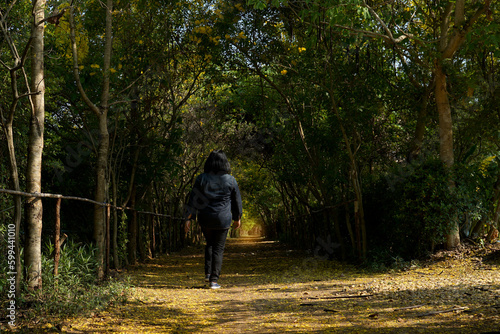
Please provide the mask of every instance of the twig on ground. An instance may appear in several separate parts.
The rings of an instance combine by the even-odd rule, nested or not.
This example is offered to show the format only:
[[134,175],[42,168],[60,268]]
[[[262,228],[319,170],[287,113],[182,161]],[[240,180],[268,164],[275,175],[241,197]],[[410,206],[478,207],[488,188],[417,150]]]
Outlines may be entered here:
[[374,296],[373,294],[369,294],[365,295],[342,295],[323,297],[303,297],[303,299],[315,300],[320,299],[333,299],[352,298],[364,298]]
[[393,310],[394,312],[404,310],[406,310],[418,308],[425,306],[425,304],[420,304],[422,305],[417,305],[404,307],[398,308]]
[[433,311],[417,315],[417,317],[421,317],[433,315],[445,313],[448,313],[458,311],[463,311],[469,309],[466,307],[455,307],[450,309],[439,311]]

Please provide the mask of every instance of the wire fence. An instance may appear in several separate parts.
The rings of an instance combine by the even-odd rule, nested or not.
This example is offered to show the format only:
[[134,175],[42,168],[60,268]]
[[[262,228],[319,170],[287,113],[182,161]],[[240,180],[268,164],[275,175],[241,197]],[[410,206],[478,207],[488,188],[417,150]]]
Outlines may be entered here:
[[[43,198],[64,199],[80,201],[88,202],[94,204],[105,207],[113,208],[119,210],[130,210],[139,213],[171,218],[175,220],[184,220],[184,217],[174,217],[170,215],[161,214],[153,212],[137,210],[135,208],[123,206],[117,206],[110,203],[104,202],[99,202],[91,199],[73,196],[67,196],[59,194],[45,193],[29,193],[25,192],[6,189],[0,189],[0,193],[5,193],[18,196],[28,197]],[[5,209],[0,212],[6,211],[13,208],[12,206],[11,208]]]
[[[167,220],[167,224],[159,224],[158,233],[160,237],[160,247],[166,251],[178,247],[182,242],[180,226],[173,221],[184,221],[184,217],[175,217],[175,216],[148,211],[138,210],[132,207],[114,205],[106,202],[100,202],[87,198],[72,196],[66,196],[61,194],[45,193],[30,193],[26,192],[0,188],[0,193],[31,198],[46,198],[57,199],[56,207],[56,216],[54,236],[54,261],[54,274],[57,273],[60,246],[67,236],[65,235],[61,236],[60,211],[62,199],[86,202],[106,208],[105,213],[106,217],[105,236],[105,261],[104,268],[107,276],[109,274],[110,262],[111,238],[110,227],[110,209],[125,211],[126,210],[132,211],[135,216],[135,214],[142,214],[157,217]],[[154,258],[158,242],[155,237],[155,231],[154,224],[147,224],[150,233],[150,249]],[[0,211],[3,212],[15,207],[11,207]],[[174,236],[179,234],[179,238]]]

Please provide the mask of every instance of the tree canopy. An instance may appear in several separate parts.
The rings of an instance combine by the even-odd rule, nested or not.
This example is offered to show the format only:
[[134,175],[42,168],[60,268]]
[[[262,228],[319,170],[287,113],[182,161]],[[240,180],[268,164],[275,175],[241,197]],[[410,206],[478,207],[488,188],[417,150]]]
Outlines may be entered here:
[[[195,178],[212,149],[226,150],[244,197],[243,234],[256,233],[307,249],[314,249],[320,240],[333,240],[329,256],[362,261],[372,257],[422,257],[438,247],[455,247],[462,238],[491,240],[497,232],[500,213],[499,142],[500,9],[497,1],[407,1],[323,0],[289,1],[235,0],[197,1],[92,0],[81,2],[48,1],[45,7],[44,40],[45,127],[40,190],[44,192],[88,198],[133,210],[112,210],[107,221],[104,208],[83,202],[62,201],[62,230],[76,240],[98,244],[98,267],[106,268],[105,255],[111,256],[110,266],[115,268],[201,240],[196,226],[188,236],[182,235],[183,206]],[[11,1],[0,6],[2,75],[0,101],[2,124],[0,155],[0,188],[30,191],[28,148],[35,132],[29,130],[36,90],[33,59],[26,56],[33,51],[32,7],[24,2]],[[42,238],[50,238],[56,209],[52,199],[44,199]],[[14,198],[3,193],[0,197],[2,221],[9,222],[14,216]],[[19,184],[13,183],[17,172]]]

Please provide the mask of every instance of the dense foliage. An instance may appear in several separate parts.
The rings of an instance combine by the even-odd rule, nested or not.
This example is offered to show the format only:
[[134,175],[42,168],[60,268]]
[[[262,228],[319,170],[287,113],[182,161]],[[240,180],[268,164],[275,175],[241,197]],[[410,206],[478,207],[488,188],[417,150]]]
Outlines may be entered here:
[[[105,122],[109,137],[106,170],[106,203],[134,210],[112,210],[110,220],[110,267],[118,268],[156,254],[169,252],[201,239],[197,227],[186,237],[181,232],[184,202],[196,175],[200,172],[205,158],[212,149],[221,148],[227,152],[243,193],[245,213],[242,234],[255,233],[314,250],[320,248],[330,256],[365,260],[369,257],[418,257],[444,245],[447,234],[458,224],[462,238],[483,240],[498,230],[500,191],[498,168],[499,127],[500,15],[498,2],[473,2],[462,9],[454,6],[462,1],[403,1],[393,2],[349,0],[309,1],[175,1],[116,0],[113,5],[113,44],[110,69],[105,73],[103,61],[105,10],[101,1],[74,2],[72,11],[61,1],[51,2],[46,13],[63,12],[58,23],[46,21],[45,49],[46,112],[42,186],[43,192],[90,198],[94,196],[99,145],[103,137],[98,130],[101,121],[89,108],[76,84],[75,70],[89,99],[98,102],[104,77],[109,76],[109,106]],[[31,111],[28,96],[13,97],[11,87],[12,44],[22,51],[30,36],[30,11],[22,1],[0,6],[3,37],[0,41],[2,72],[0,101],[3,129],[14,99],[17,108],[13,118],[15,146],[21,189],[25,189],[27,130]],[[62,200],[62,229],[71,242],[91,243],[95,210],[88,202]],[[443,73],[453,120],[453,166],[443,143],[442,112],[436,98],[436,78]],[[43,238],[51,237],[56,212],[53,199],[44,199]],[[8,148],[0,147],[0,188],[11,189]],[[12,196],[0,193],[0,216],[5,225],[12,219]],[[439,41],[458,37],[462,38],[453,54],[439,48]],[[79,61],[75,69],[71,40],[70,13],[74,13],[75,48]],[[29,77],[29,59],[19,77]],[[24,79],[16,83],[24,95]],[[6,131],[0,133],[1,142],[5,143]]]

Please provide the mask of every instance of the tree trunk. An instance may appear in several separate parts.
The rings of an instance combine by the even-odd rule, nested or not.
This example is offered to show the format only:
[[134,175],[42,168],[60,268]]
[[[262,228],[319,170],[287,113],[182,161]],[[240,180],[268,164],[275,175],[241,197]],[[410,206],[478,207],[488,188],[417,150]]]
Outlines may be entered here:
[[[22,70],[24,76],[27,82],[24,66],[27,56],[28,51],[31,46],[32,38],[29,39],[21,56],[20,56],[8,30],[3,28],[3,38],[7,41],[13,57],[14,62],[14,66],[9,68],[10,74],[10,84],[12,92],[12,102],[9,109],[9,113],[6,120],[4,116],[4,110],[0,107],[0,117],[6,138],[9,157],[9,163],[11,178],[11,185],[16,192],[21,192],[17,162],[15,151],[13,125],[14,117],[20,97],[18,90],[18,82],[17,84],[18,71]],[[15,268],[8,267],[10,272],[15,272],[15,294],[16,298],[20,298],[20,284],[22,277],[22,272],[20,240],[20,232],[22,216],[22,202],[20,194],[13,195],[14,203],[14,248]],[[8,26],[2,17],[2,26]],[[27,86],[28,93],[31,87]]]
[[[101,202],[106,202],[108,191],[107,171],[109,144],[109,134],[107,125],[109,104],[110,74],[110,66],[112,50],[112,22],[113,0],[107,0],[105,9],[106,9],[105,47],[104,51],[103,74],[103,84],[100,107],[98,116],[99,120],[99,142],[97,168],[96,201]],[[105,244],[106,208],[96,206],[94,216],[94,237],[98,250],[98,276],[101,280],[104,275]]]
[[[106,202],[108,193],[107,171],[109,144],[109,134],[107,125],[109,105],[110,77],[110,67],[112,51],[112,22],[113,0],[107,0],[105,8],[106,12],[105,33],[105,42],[103,62],[103,78],[101,98],[99,106],[95,105],[86,94],[80,80],[78,60],[78,53],[76,41],[76,31],[74,19],[74,7],[71,5],[69,18],[71,43],[73,58],[73,68],[76,84],[84,102],[91,109],[98,119],[99,125],[99,143],[97,155],[96,184],[96,189],[95,200],[98,202]],[[98,267],[98,279],[104,278],[104,262],[106,251],[105,246],[106,234],[105,236],[106,218],[106,208],[98,205],[94,206],[94,240],[98,249],[97,255]]]
[[448,167],[452,167],[454,163],[453,142],[453,132],[452,127],[451,106],[448,97],[446,75],[443,71],[440,60],[436,60],[435,67],[436,83],[435,92],[435,96],[439,120],[440,159]]
[[[144,262],[146,258],[145,245],[145,238],[142,232],[143,230],[143,225],[145,228],[145,226],[144,215],[138,215],[137,220],[137,229],[136,233],[137,237],[137,242],[138,252],[140,259],[141,262]],[[148,229],[144,228],[144,231]]]
[[[107,125],[107,110],[103,109],[99,118],[99,141],[96,174],[97,172],[96,186],[95,201],[100,202],[107,202],[107,168],[109,144],[109,135]],[[104,266],[105,250],[105,237],[106,215],[106,207],[98,205],[94,205],[94,240],[98,249],[97,257],[98,263],[98,277],[103,279],[105,270]]]
[[61,228],[60,219],[61,198],[58,198],[56,204],[56,218],[55,222],[54,243],[54,264],[53,273],[55,281],[57,282],[58,278],[58,269],[60,258],[60,226]]
[[128,248],[128,254],[129,264],[134,265],[136,264],[137,260],[136,256],[137,252],[137,242],[138,238],[137,233],[138,228],[137,221],[137,213],[135,209],[136,199],[136,189],[135,184],[132,189],[130,200],[130,205],[132,209],[132,216],[129,221],[128,232],[128,241],[129,239]]
[[[440,157],[441,161],[450,169],[454,163],[453,140],[451,109],[450,103],[448,98],[446,76],[444,72],[440,60],[435,60],[435,75],[436,79],[435,96],[439,120]],[[446,237],[446,245],[447,249],[452,249],[460,245],[460,239],[458,222],[456,221],[450,222],[452,225]],[[450,192],[454,185],[453,180],[450,180]]]
[[411,162],[417,159],[421,153],[423,142],[425,135],[425,131],[427,120],[427,112],[430,92],[432,91],[432,87],[427,87],[422,93],[422,99],[418,113],[417,119],[417,123],[415,129],[414,135],[408,156],[408,161]]
[[[21,196],[15,195],[17,196],[13,196],[14,202],[14,215],[15,237],[15,243],[14,247],[15,257],[15,266],[16,278],[15,282],[16,298],[20,298],[20,282],[22,275],[22,268],[20,258],[20,246],[19,233],[21,224],[22,206]],[[13,117],[9,117],[9,121],[4,126],[4,130],[7,141],[9,156],[12,185],[15,191],[20,191],[20,187],[17,163],[15,153],[13,129]]]
[[[155,217],[151,215],[148,215],[149,230],[150,236],[150,241],[149,239],[150,244],[149,248],[151,257],[156,259],[156,246],[155,225]],[[154,208],[152,202],[150,205],[150,211],[154,213]]]
[[[118,215],[117,210],[115,207],[113,210],[113,231],[112,238],[113,260],[113,265],[115,269],[120,269],[121,265],[119,260],[118,251]],[[112,180],[112,194],[113,204],[115,205],[118,203],[117,198],[117,185],[116,174],[111,170]]]
[[357,241],[357,248],[359,259],[365,259],[367,251],[367,241],[365,220],[364,213],[363,196],[355,154],[351,147],[351,142],[348,137],[345,129],[343,125],[342,120],[337,107],[333,98],[334,95],[330,93],[332,101],[332,108],[335,115],[339,122],[339,124],[350,161],[350,165],[351,169],[349,173],[356,199],[355,202],[355,230]]
[[[443,60],[452,59],[454,55],[464,42],[467,34],[472,28],[472,27],[486,11],[489,7],[489,2],[484,2],[468,20],[465,19],[465,0],[458,0],[454,2],[448,1],[441,16],[439,41],[438,46],[439,58],[435,59],[434,66],[434,73],[436,82],[435,91],[435,96],[439,120],[440,154],[441,161],[448,167],[452,167],[454,163],[451,106],[448,98],[446,74],[443,69]],[[454,221],[446,239],[446,245],[448,249],[457,247],[460,243],[459,228],[458,221]],[[453,180],[450,180],[450,188],[454,187]],[[452,25],[451,16],[454,11],[454,19]]]
[[[29,138],[27,172],[27,192],[32,193],[41,192],[41,176],[42,162],[44,123],[45,110],[44,105],[45,82],[44,79],[44,24],[37,24],[44,19],[45,0],[34,0],[33,5],[34,21],[32,30],[31,67],[31,92],[38,93],[32,97],[33,105],[33,110],[30,123]],[[25,256],[25,266],[27,269],[27,285],[30,290],[38,289],[42,288],[41,245],[42,221],[43,210],[41,198],[27,198],[26,223]]]

